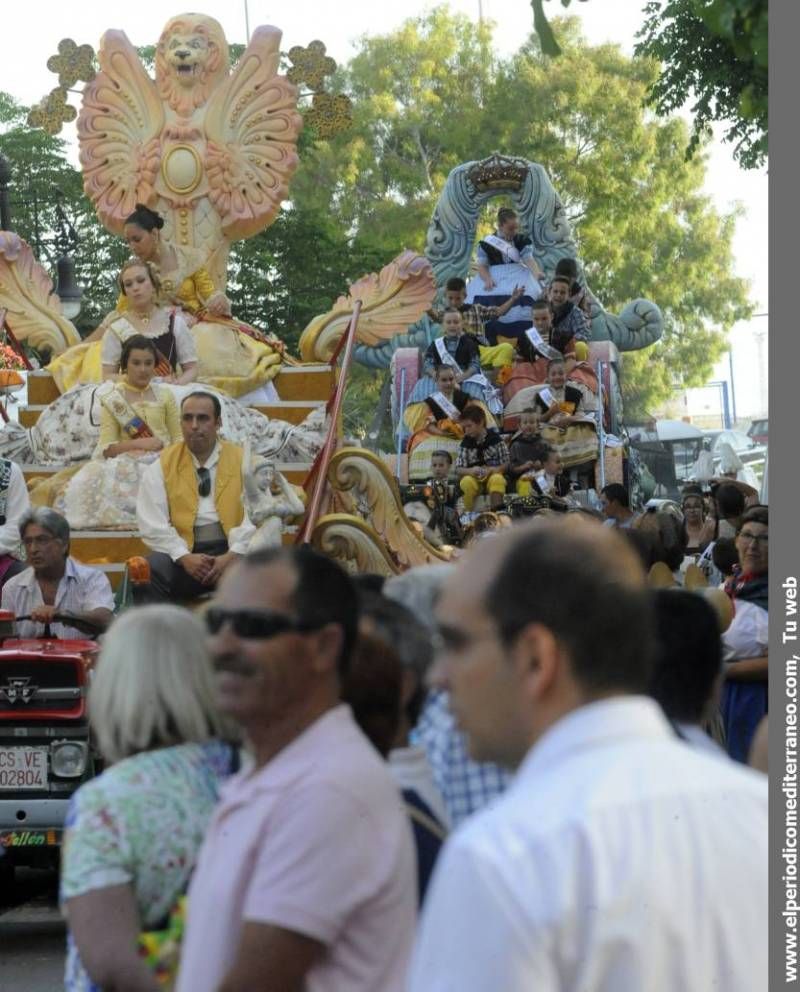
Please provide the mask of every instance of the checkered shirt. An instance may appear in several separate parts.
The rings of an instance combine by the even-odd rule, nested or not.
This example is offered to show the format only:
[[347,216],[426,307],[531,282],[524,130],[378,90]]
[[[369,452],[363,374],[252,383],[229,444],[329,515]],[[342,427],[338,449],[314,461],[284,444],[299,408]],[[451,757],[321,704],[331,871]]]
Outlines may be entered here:
[[484,807],[503,792],[511,780],[511,775],[494,764],[478,764],[469,758],[464,735],[457,729],[454,717],[449,707],[449,698],[446,692],[434,691],[428,697],[420,719],[412,735],[412,742],[425,750],[436,784],[442,795],[453,827],[470,815]]
[[489,467],[507,465],[510,459],[508,446],[499,434],[493,430],[488,430],[483,442],[476,444],[466,444],[467,439],[461,442],[456,462],[456,468],[470,468],[478,466],[484,466]]
[[[474,336],[480,345],[486,347],[489,343],[485,336],[484,326],[486,322],[497,319],[499,315],[499,307],[474,304],[465,304],[459,309],[462,315],[464,331]],[[428,315],[433,322],[442,323],[445,311],[442,307],[428,310]]]

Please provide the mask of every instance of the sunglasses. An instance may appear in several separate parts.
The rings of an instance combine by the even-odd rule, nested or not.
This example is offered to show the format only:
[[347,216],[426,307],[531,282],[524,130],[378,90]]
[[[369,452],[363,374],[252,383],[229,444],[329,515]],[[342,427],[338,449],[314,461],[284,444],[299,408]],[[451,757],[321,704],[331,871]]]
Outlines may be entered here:
[[236,636],[244,639],[263,640],[272,638],[288,632],[307,633],[319,629],[321,625],[313,622],[297,620],[281,614],[257,610],[228,610],[218,607],[210,607],[205,613],[204,618],[207,631],[213,635],[218,634],[228,622]]
[[203,467],[198,467],[196,471],[198,479],[198,493],[200,497],[206,497],[210,495],[211,489],[211,480],[210,469]]

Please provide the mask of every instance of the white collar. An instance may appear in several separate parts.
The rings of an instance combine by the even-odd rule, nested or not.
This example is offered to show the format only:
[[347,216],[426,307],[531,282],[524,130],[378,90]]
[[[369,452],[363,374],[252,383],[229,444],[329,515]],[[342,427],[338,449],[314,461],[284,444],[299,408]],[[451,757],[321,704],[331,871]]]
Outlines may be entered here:
[[515,781],[515,785],[551,769],[570,754],[578,751],[591,752],[606,743],[625,740],[638,741],[645,739],[671,739],[674,733],[658,704],[648,697],[640,695],[620,695],[581,706],[567,714],[550,727],[530,750],[520,766]]
[[218,437],[211,453],[203,465],[201,466],[195,455],[191,451],[189,452],[195,469],[202,467],[209,469],[213,468],[218,463],[220,455],[220,443]]
[[[59,581],[59,585],[64,579],[73,579],[77,578],[77,572],[75,563],[72,557],[68,556],[66,560],[65,573]],[[38,580],[32,566],[21,574],[25,576],[24,583],[31,590],[38,585]]]

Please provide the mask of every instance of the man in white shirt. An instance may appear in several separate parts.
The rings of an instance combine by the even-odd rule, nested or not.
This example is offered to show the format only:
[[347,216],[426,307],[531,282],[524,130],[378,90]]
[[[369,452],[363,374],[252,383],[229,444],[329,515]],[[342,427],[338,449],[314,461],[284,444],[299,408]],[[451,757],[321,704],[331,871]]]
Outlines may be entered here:
[[165,449],[143,474],[137,502],[137,517],[141,537],[153,552],[149,557],[151,580],[137,598],[152,600],[192,600],[210,592],[230,564],[246,553],[256,529],[248,518],[243,501],[242,448],[217,438],[221,422],[221,408],[218,398],[210,392],[191,392],[181,403],[181,424],[184,440]]
[[[18,635],[24,638],[48,635],[59,638],[83,638],[101,633],[111,622],[114,606],[113,594],[108,578],[99,568],[82,565],[69,556],[70,530],[67,519],[47,507],[38,507],[28,511],[20,520],[19,531],[30,567],[7,581],[2,592],[2,609],[11,611],[18,617],[27,616],[31,619],[17,624]],[[53,622],[56,617],[70,619]]]
[[0,588],[12,577],[27,568],[27,563],[21,560],[19,524],[23,516],[30,508],[30,501],[26,483],[20,467],[13,462],[0,458]]
[[533,989],[603,992],[706,992],[713,988],[744,992],[767,987],[767,779],[689,748],[675,734],[655,702],[643,696],[650,675],[653,641],[652,607],[635,553],[614,531],[570,518],[560,521],[537,521],[481,545],[447,582],[437,608],[443,645],[435,676],[451,693],[452,707],[469,740],[472,757],[517,768],[515,780],[493,806],[469,819],[447,842],[429,890],[410,978],[410,992],[528,992]]

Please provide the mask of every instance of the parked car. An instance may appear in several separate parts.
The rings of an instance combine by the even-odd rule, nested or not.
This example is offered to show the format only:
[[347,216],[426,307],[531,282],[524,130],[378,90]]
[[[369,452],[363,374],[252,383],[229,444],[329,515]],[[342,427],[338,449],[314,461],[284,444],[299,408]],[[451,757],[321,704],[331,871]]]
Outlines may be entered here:
[[719,465],[721,446],[727,442],[742,462],[746,469],[751,468],[758,477],[763,470],[766,453],[764,445],[758,442],[752,437],[740,431],[730,430],[715,430],[703,432],[704,445],[706,444],[714,457],[715,469]]
[[757,419],[752,421],[747,431],[747,436],[757,443],[764,445],[768,445],[768,417],[761,419]]

